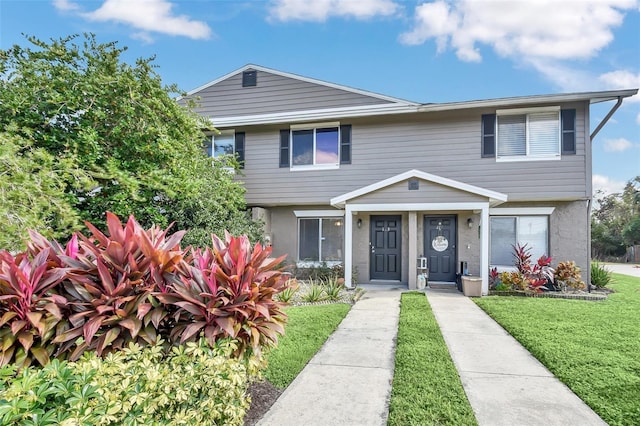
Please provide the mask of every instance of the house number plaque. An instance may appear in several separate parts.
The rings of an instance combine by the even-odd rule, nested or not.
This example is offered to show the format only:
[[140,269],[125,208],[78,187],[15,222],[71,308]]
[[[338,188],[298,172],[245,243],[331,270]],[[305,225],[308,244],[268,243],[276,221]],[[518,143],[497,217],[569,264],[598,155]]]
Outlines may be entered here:
[[437,251],[440,252],[445,251],[448,247],[448,240],[443,236],[438,236],[432,240],[432,248]]

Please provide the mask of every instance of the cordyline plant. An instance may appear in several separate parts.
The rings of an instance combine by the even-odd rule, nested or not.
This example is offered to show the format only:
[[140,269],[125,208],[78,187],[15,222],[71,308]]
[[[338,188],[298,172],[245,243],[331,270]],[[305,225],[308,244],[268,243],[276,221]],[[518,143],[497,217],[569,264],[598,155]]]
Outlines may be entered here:
[[36,360],[42,365],[47,364],[55,349],[52,339],[65,322],[62,311],[67,303],[65,298],[50,291],[64,278],[64,270],[50,260],[51,248],[45,248],[32,257],[26,252],[13,256],[5,250],[0,251],[0,366],[12,363],[21,368],[29,366]]
[[530,249],[526,244],[522,245],[519,244],[512,246],[514,250],[515,264],[521,277],[514,277],[512,272],[510,279],[518,286],[522,289],[526,289],[536,292],[540,292],[545,289],[548,283],[553,282],[554,276],[554,270],[550,266],[552,258],[545,255],[541,256],[536,263],[532,265]]
[[287,277],[279,267],[285,256],[270,259],[271,247],[264,248],[258,243],[252,248],[246,236],[234,237],[226,232],[224,241],[213,234],[213,248],[199,249],[194,252],[188,276],[183,276],[180,281],[170,285],[172,291],[156,294],[157,298],[164,303],[176,306],[178,310],[172,315],[175,324],[170,337],[173,342],[197,341],[202,335],[211,345],[219,339],[231,338],[239,341],[236,355],[240,356],[250,349],[252,354],[260,356],[262,347],[276,345],[279,334],[283,334],[286,315],[282,309],[285,304],[276,300],[275,296],[287,288]]
[[52,342],[61,344],[59,353],[71,351],[70,359],[75,360],[86,350],[95,350],[99,356],[105,351],[122,348],[131,341],[143,345],[157,343],[157,331],[168,312],[154,297],[153,293],[166,291],[168,282],[176,279],[176,273],[183,261],[183,252],[178,245],[185,231],[177,232],[167,238],[167,231],[154,227],[145,231],[131,215],[124,227],[116,215],[107,212],[108,236],[89,223],[85,223],[91,233],[90,239],[80,233],[79,247],[75,256],[60,255],[67,270],[65,279],[61,284],[61,292],[70,302],[69,329],[58,335]]

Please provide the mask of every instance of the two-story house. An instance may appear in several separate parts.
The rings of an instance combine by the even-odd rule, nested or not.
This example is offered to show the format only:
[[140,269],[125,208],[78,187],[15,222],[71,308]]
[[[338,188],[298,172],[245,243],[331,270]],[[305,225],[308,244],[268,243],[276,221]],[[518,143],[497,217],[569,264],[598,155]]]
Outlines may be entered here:
[[[289,254],[288,259],[302,265],[343,263],[347,272],[357,268],[360,283],[401,282],[415,289],[418,257],[427,257],[430,282],[454,283],[457,273],[467,272],[482,277],[483,293],[487,293],[490,266],[513,266],[512,244],[528,244],[535,259],[546,253],[556,260],[575,260],[587,275],[590,258],[591,159],[590,110],[591,103],[618,100],[611,112],[627,97],[637,94],[636,90],[544,95],[445,103],[416,103],[249,64],[188,93],[200,103],[197,112],[207,117],[220,132],[207,138],[210,156],[234,152],[242,163],[247,203],[265,222],[265,234],[277,254]],[[351,286],[351,274],[345,273],[346,285]],[[466,262],[468,271],[461,271],[461,262]]]

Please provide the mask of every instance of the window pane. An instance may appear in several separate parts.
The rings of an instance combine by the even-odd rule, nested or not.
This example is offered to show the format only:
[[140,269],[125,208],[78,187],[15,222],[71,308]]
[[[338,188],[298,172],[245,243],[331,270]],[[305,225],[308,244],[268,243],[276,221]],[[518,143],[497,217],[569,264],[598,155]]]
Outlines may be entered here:
[[532,155],[552,155],[560,153],[559,134],[559,121],[558,112],[548,112],[550,113],[529,114],[529,153]]
[[319,261],[319,219],[300,219],[299,244],[299,260],[304,261]]
[[212,157],[213,155],[213,140],[212,136],[207,136],[203,141],[203,148],[205,152],[208,157]]
[[328,128],[324,129],[316,129],[316,164],[338,164],[338,128]]
[[294,166],[299,165],[313,165],[313,130],[300,130],[292,132],[292,163]]
[[341,217],[336,219],[332,218],[330,219],[322,219],[322,236],[321,240],[322,248],[321,253],[322,261],[341,261],[343,258],[342,254],[343,252],[343,237],[344,233],[343,229],[344,221]]
[[513,217],[492,217],[490,221],[490,252],[491,256],[490,265],[501,265],[505,266],[514,264],[513,250],[512,246],[516,244],[516,219]]
[[505,115],[501,116],[498,116],[498,157],[511,156],[526,155],[526,141],[525,137],[526,121],[526,117],[523,115]]
[[214,141],[215,149],[214,156],[218,157],[222,155],[230,155],[234,154],[234,134],[222,134],[220,135],[214,135]]
[[532,263],[535,263],[543,255],[548,255],[548,249],[547,245],[548,237],[548,218],[545,216],[532,216],[528,217],[520,217],[518,224],[518,242],[522,245],[527,244],[530,249]]

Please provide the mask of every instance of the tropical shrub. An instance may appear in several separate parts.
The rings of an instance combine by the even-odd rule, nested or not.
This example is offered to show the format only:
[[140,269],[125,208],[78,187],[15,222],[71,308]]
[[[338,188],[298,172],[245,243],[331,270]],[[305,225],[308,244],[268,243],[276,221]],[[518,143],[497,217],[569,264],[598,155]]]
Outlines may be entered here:
[[15,256],[4,250],[0,251],[0,342],[0,366],[13,363],[20,368],[30,366],[35,359],[43,366],[48,362],[55,349],[52,339],[56,336],[56,329],[66,324],[62,313],[67,302],[65,298],[50,291],[63,279],[65,271],[49,260],[51,249],[45,248],[32,257],[27,253],[21,253]]
[[325,289],[321,282],[317,282],[311,279],[308,282],[309,284],[306,290],[301,297],[302,301],[310,303],[318,302],[324,300],[324,296]]
[[273,250],[258,243],[252,248],[246,236],[234,237],[227,233],[224,241],[216,236],[212,236],[213,248],[194,250],[192,263],[186,276],[171,284],[168,292],[154,294],[161,302],[173,306],[175,310],[171,317],[175,324],[170,333],[171,341],[182,343],[199,339],[201,335],[212,345],[219,339],[232,338],[238,341],[237,355],[242,355],[249,348],[253,354],[260,356],[261,348],[277,344],[278,334],[283,334],[286,315],[282,309],[285,304],[276,300],[276,296],[287,288],[287,277],[278,266],[284,260],[284,256],[274,259],[269,257]]
[[287,287],[281,292],[277,295],[277,299],[281,302],[286,303],[290,303],[293,297],[298,290],[300,286],[295,278],[294,278],[287,281]]
[[340,278],[338,279],[334,278],[329,280],[328,280],[323,283],[324,287],[324,291],[328,300],[333,301],[339,300],[340,294],[344,287],[344,279]]
[[42,369],[26,368],[16,375],[15,366],[6,366],[0,370],[0,423],[4,425],[19,424],[103,425],[120,424],[141,424],[194,425],[209,424],[240,425],[248,406],[246,392],[248,380],[245,366],[241,361],[229,357],[229,351],[220,346],[213,348],[202,342],[175,347],[167,355],[161,345],[143,348],[133,343],[123,350],[109,354],[103,359],[89,353],[76,362],[54,360]]
[[177,232],[167,238],[168,229],[163,231],[154,226],[145,231],[131,215],[124,227],[115,214],[107,212],[108,237],[91,224],[85,222],[92,235],[88,238],[81,233],[78,252],[75,257],[61,256],[67,270],[65,279],[61,284],[61,292],[69,302],[71,313],[69,317],[70,327],[54,339],[54,343],[60,343],[60,353],[71,351],[70,360],[76,360],[86,349],[95,350],[99,356],[105,351],[122,348],[132,341],[144,345],[156,343],[158,336],[157,332],[168,313],[165,308],[153,298],[154,292],[167,292],[168,282],[174,281],[184,255],[178,244],[185,231]]
[[594,261],[591,265],[591,284],[597,288],[600,289],[604,288],[611,283],[612,277],[611,273],[606,267]]
[[565,261],[558,264],[556,268],[555,275],[556,281],[565,292],[569,288],[576,290],[581,290],[586,288],[584,281],[582,281],[579,267],[572,261]]

